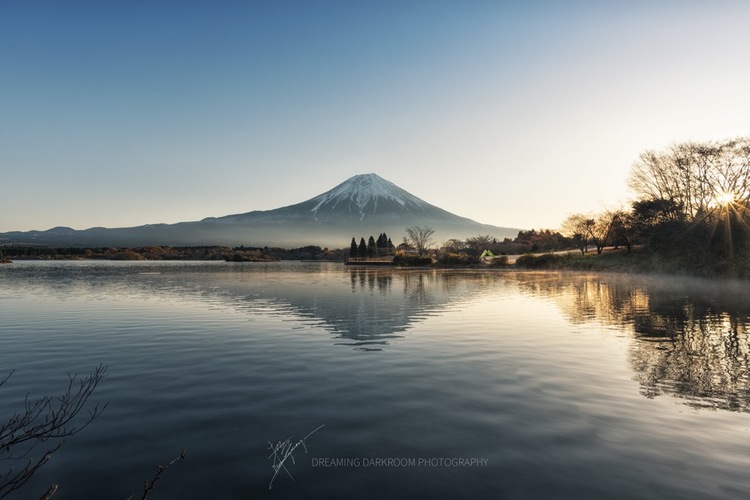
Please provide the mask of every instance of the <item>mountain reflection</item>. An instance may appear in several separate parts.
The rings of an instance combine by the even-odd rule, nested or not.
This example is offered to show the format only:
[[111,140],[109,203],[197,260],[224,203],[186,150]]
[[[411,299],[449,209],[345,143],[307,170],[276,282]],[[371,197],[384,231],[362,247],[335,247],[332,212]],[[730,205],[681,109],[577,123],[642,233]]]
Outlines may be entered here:
[[380,350],[395,338],[400,338],[414,324],[453,305],[470,300],[477,291],[501,279],[497,276],[488,278],[475,274],[442,272],[430,270],[396,270],[392,268],[345,268],[340,264],[301,264],[297,263],[196,265],[183,267],[159,264],[122,266],[87,263],[80,266],[44,267],[19,269],[27,288],[39,287],[65,296],[73,291],[92,297],[164,297],[183,302],[202,302],[246,312],[278,315],[287,320],[295,320],[330,331],[337,343],[361,350]]
[[[391,268],[354,267],[342,269],[342,265],[301,266],[294,271],[287,266],[268,266],[268,272],[260,272],[251,265],[243,269],[236,266],[233,273],[208,273],[205,279],[213,281],[203,283],[230,296],[234,308],[252,310],[258,301],[271,302],[284,314],[300,317],[332,333],[337,344],[349,346],[359,350],[380,350],[394,339],[403,337],[406,331],[418,322],[456,305],[472,300],[478,292],[502,281],[502,276],[428,270],[399,270]],[[237,269],[250,279],[238,280]]]
[[332,269],[330,265],[309,265],[296,267],[284,264],[261,267],[250,264],[230,267],[226,272],[211,272],[202,276],[202,289],[211,297],[238,310],[253,312],[270,309],[289,319],[296,318],[308,324],[325,329],[333,334],[336,344],[348,346],[358,350],[380,350],[394,339],[399,338],[415,323],[453,303],[465,299],[460,289],[468,284],[431,271],[412,272],[395,270],[391,268],[344,268],[338,264]]
[[[713,280],[543,272],[495,272],[420,270],[400,270],[389,268],[345,268],[339,264],[227,264],[171,265],[160,264],[124,265],[88,263],[58,265],[52,264],[6,269],[7,278],[31,294],[114,298],[118,300],[163,298],[191,305],[202,304],[254,314],[274,315],[303,327],[315,327],[329,332],[336,344],[359,350],[381,350],[425,319],[482,299],[509,296],[519,292],[554,301],[571,324],[595,323],[631,338],[627,346],[630,364],[644,396],[674,395],[694,407],[750,412],[750,283]],[[498,316],[493,312],[489,320],[481,318],[480,328],[492,329]],[[505,326],[519,319],[511,315],[503,319]]]
[[296,287],[286,289],[278,296],[302,316],[322,320],[322,326],[334,334],[340,344],[352,346],[361,350],[380,350],[380,346],[388,345],[389,339],[402,337],[404,332],[417,320],[443,307],[452,300],[449,287],[435,287],[433,282],[439,279],[435,275],[424,273],[415,274],[403,273],[396,274],[392,269],[352,268],[349,272],[349,290],[344,290],[337,280],[330,280],[320,289],[302,291]]
[[630,361],[644,396],[652,398],[665,393],[685,399],[687,405],[698,408],[711,408],[750,412],[750,344],[748,333],[750,322],[750,304],[746,299],[750,294],[750,284],[745,283],[696,279],[610,276],[591,276],[565,273],[519,274],[513,276],[523,291],[553,298],[570,321],[575,323],[598,322],[602,324],[628,328],[635,336],[630,348]]
[[468,300],[471,295],[469,291],[485,285],[481,280],[467,280],[453,274],[430,271],[406,271],[389,268],[362,268],[348,268],[348,291],[337,278],[338,273],[326,275],[324,286],[314,287],[285,286],[271,291],[275,297],[289,305],[300,316],[313,318],[320,322],[321,326],[334,334],[338,344],[351,346],[360,350],[379,350],[392,339],[399,338],[414,324],[455,304]]

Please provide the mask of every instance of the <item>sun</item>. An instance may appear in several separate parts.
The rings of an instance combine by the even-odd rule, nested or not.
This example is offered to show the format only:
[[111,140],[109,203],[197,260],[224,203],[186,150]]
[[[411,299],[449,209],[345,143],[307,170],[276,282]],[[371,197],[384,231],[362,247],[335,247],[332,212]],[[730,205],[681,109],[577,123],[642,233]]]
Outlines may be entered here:
[[716,202],[720,205],[725,206],[731,204],[735,201],[736,197],[734,193],[728,192],[719,192],[716,197]]

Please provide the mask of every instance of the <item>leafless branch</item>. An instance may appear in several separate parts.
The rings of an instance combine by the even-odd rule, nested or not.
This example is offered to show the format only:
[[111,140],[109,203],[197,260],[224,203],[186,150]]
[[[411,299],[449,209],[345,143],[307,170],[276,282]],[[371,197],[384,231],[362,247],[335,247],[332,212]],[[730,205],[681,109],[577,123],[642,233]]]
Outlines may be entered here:
[[[96,404],[87,410],[88,415],[77,426],[74,420],[86,407],[89,398],[106,373],[106,366],[100,365],[89,375],[80,379],[77,374],[68,374],[68,383],[65,391],[59,397],[45,396],[35,399],[30,399],[29,394],[25,397],[22,411],[14,413],[4,423],[0,424],[0,460],[14,461],[29,458],[24,467],[18,471],[12,466],[6,472],[0,472],[0,499],[23,486],[52,456],[64,443],[63,438],[74,435],[86,427],[103,412],[107,404]],[[50,446],[38,460],[30,456],[36,445],[51,440],[60,440]],[[54,484],[41,498],[50,498],[58,488]],[[0,381],[0,386],[6,382],[12,373]]]
[[432,235],[436,232],[433,228],[426,226],[425,227],[419,226],[412,226],[405,229],[408,235],[408,240],[417,250],[420,256],[424,255],[426,251],[432,243]]
[[8,374],[7,376],[6,376],[2,379],[0,379],[0,386],[1,386],[6,383],[6,382],[13,374],[15,370],[11,370]]
[[140,500],[147,500],[149,494],[154,488],[156,483],[161,477],[164,472],[171,466],[177,462],[185,459],[185,452],[186,451],[182,450],[179,456],[171,461],[165,466],[159,465],[157,467],[157,472],[153,479],[145,481],[144,485],[143,494]]
[[41,500],[47,500],[51,499],[53,495],[57,492],[58,488],[58,484],[53,484],[44,494],[40,499]]

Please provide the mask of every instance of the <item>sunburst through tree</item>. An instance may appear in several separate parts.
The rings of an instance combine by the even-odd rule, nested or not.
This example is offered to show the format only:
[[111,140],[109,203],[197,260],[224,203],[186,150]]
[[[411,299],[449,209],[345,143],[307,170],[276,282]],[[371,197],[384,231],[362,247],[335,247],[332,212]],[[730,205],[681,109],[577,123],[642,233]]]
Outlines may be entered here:
[[[725,262],[731,273],[735,273],[739,255],[742,254],[742,265],[750,270],[750,226],[748,222],[748,208],[750,204],[750,138],[739,138],[717,143],[686,143],[673,145],[665,152],[646,151],[634,164],[631,173],[630,186],[641,198],[634,206],[634,211],[651,233],[662,231],[658,236],[674,245],[673,253],[688,252],[697,247],[704,255],[718,263]],[[670,210],[659,216],[649,212],[638,213],[638,208]]]

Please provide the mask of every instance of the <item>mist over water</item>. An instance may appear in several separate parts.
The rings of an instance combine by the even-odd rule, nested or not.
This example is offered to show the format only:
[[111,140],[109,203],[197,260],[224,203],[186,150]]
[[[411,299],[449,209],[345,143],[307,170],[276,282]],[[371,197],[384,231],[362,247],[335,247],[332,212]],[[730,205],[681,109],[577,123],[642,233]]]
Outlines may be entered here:
[[[747,283],[690,279],[561,273],[394,270],[311,263],[22,262],[0,268],[0,371],[17,370],[0,392],[3,416],[23,402],[24,394],[41,395],[61,391],[67,372],[87,373],[99,362],[110,367],[93,400],[111,402],[102,417],[69,441],[25,488],[24,494],[37,497],[52,482],[61,484],[56,498],[124,498],[140,492],[144,480],[185,448],[188,458],[167,471],[153,498],[402,498],[407,496],[501,498],[742,498],[750,494],[750,431],[748,370],[750,307]],[[274,477],[268,442],[296,442],[317,428],[306,440],[307,453],[297,447],[288,475]]]

